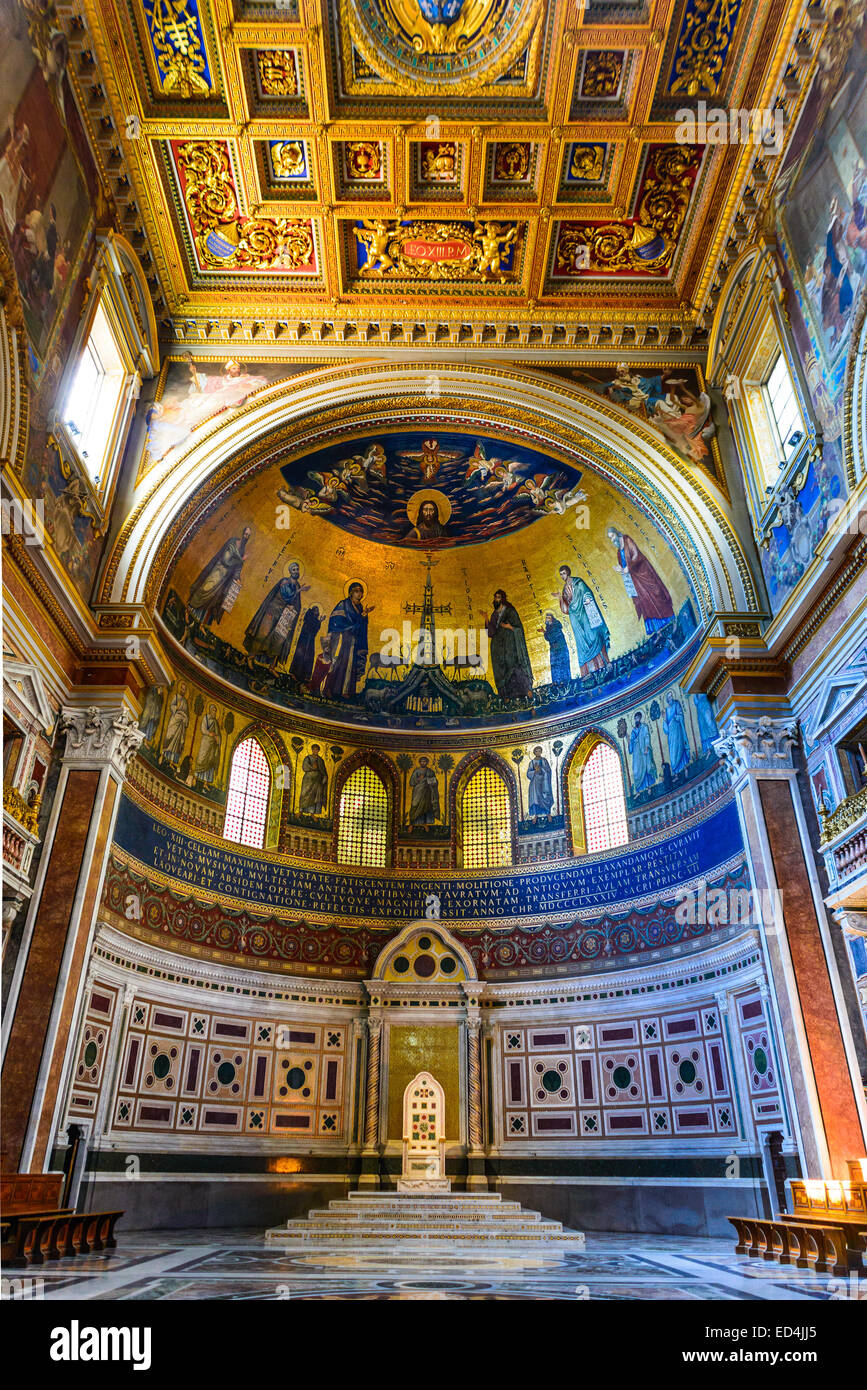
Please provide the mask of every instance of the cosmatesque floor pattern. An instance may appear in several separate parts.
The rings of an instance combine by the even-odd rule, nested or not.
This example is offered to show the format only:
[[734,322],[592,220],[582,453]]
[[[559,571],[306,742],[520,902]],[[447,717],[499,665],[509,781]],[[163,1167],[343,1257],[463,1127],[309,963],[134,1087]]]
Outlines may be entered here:
[[51,1300],[284,1300],[288,1299],[387,1300],[810,1300],[848,1297],[844,1281],[734,1256],[730,1240],[628,1234],[589,1234],[584,1248],[557,1258],[540,1251],[450,1248],[446,1242],[396,1243],[335,1251],[284,1251],[267,1247],[261,1231],[212,1229],[177,1232],[125,1232],[120,1229],[116,1251],[56,1262],[24,1271],[5,1271],[3,1298],[33,1297]]

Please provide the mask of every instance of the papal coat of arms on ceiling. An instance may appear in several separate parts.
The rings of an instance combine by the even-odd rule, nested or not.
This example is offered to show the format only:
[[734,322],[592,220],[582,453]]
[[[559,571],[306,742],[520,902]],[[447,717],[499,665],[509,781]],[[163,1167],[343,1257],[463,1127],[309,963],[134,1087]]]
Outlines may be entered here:
[[439,86],[449,90],[473,90],[495,80],[514,63],[528,43],[543,9],[542,0],[340,0],[342,27],[347,30],[353,44],[376,74],[406,91],[430,90]]

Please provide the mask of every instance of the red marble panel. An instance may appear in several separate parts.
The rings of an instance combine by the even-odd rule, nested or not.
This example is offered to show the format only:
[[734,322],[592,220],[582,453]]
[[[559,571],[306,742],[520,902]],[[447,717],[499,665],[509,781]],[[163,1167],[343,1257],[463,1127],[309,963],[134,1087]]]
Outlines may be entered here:
[[99,771],[78,770],[70,772],[64,791],[60,814],[50,856],[2,1072],[3,1091],[2,1170],[17,1171],[47,1033],[49,1018],[59,979],[75,894],[82,870],[86,842],[99,782]]
[[846,1160],[863,1152],[864,1142],[817,917],[789,783],[782,780],[762,780],[758,784],[777,881],[782,891],[783,915],[834,1177],[847,1177]]

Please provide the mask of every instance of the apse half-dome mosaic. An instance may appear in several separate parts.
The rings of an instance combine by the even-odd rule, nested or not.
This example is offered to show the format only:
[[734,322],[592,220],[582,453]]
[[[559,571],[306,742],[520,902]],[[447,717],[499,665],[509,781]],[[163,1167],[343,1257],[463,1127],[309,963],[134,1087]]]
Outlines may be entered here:
[[350,723],[417,728],[508,724],[615,704],[642,683],[669,677],[698,637],[698,604],[683,567],[648,512],[589,469],[505,439],[428,428],[344,437],[298,456],[280,456],[197,512],[195,504],[163,590],[164,624],[192,658],[236,688],[284,707]]

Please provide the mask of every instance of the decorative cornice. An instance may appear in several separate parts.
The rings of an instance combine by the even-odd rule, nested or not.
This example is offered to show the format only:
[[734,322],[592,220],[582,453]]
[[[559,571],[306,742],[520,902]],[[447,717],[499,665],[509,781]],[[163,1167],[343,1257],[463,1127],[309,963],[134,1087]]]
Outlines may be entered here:
[[747,771],[764,772],[792,771],[794,767],[792,750],[799,739],[798,721],[788,718],[774,719],[767,715],[754,720],[735,715],[729,720],[720,738],[714,742],[714,749],[734,784]]
[[[99,925],[93,952],[99,978],[114,984],[128,984],[130,975],[134,975],[134,988],[149,997],[170,998],[177,1004],[182,998],[196,1005],[210,992],[231,998],[233,1010],[262,1016],[280,1014],[288,1002],[329,1009],[335,1006],[363,1008],[368,991],[362,981],[284,977],[238,968],[224,962],[178,959],[161,944],[134,940],[107,924]],[[581,1003],[595,1014],[610,1010],[610,1001],[620,1007],[625,996],[650,997],[683,989],[691,996],[710,997],[716,980],[731,989],[733,975],[761,975],[761,954],[756,930],[736,934],[714,932],[707,940],[707,948],[683,957],[629,964],[614,974],[561,975],[557,980],[487,981],[483,987],[466,985],[463,991],[486,1011],[507,1010],[510,1017],[523,1006],[548,1009]],[[383,1013],[371,1013],[366,1026],[373,1032],[381,1030]]]

